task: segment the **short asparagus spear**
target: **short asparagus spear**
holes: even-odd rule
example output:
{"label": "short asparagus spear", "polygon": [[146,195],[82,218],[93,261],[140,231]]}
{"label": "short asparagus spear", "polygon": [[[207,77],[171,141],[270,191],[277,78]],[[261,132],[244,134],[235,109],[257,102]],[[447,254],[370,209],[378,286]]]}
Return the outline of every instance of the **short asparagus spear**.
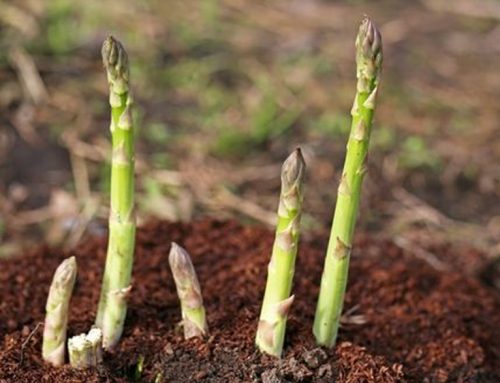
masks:
{"label": "short asparagus spear", "polygon": [[343,172],[338,189],[337,199],[332,226],[323,272],[313,331],[318,344],[330,347],[334,346],[336,340],[346,287],[351,246],[357,215],[363,177],[366,171],[367,154],[382,60],[382,43],[381,36],[375,25],[369,18],[365,18],[361,24],[356,41],[357,85],[357,91],[351,112],[352,116],[352,123]]}
{"label": "short asparagus spear", "polygon": [[78,369],[83,368],[87,368],[90,363],[90,356],[91,344],[86,338],[86,334],[81,334],[71,337],[68,341],[68,345],[69,361],[71,366]]}
{"label": "short asparagus spear", "polygon": [[182,322],[184,331],[184,335],[186,339],[193,337],[203,336],[208,331],[204,306],[198,279],[189,255],[186,250],[175,243],[172,243],[171,250],[169,256],[169,263],[175,282],[178,296],[181,304],[182,316]]}
{"label": "short asparagus spear", "polygon": [[68,340],[69,364],[74,368],[82,368],[95,367],[102,362],[102,331],[98,328],[92,328],[88,334],[82,334],[74,336]]}
{"label": "short asparagus spear", "polygon": [[278,211],[278,221],[272,254],[268,269],[267,281],[256,338],[256,343],[261,351],[277,357],[281,357],[285,334],[287,315],[295,296],[290,296],[293,280],[299,236],[299,229],[303,196],[303,183],[305,164],[300,149],[296,149],[284,162],[281,175],[281,192]]}
{"label": "short asparagus spear", "polygon": [[92,367],[96,367],[102,360],[102,330],[95,328],[90,330],[88,334],[84,333],[73,337],[68,340],[68,347],[70,363],[71,366],[78,369]]}
{"label": "short asparagus spear", "polygon": [[71,297],[76,277],[77,269],[77,265],[75,257],[70,257],[62,262],[55,271],[48,297],[46,305],[46,313],[43,337],[42,355],[44,360],[56,366],[60,366],[64,364],[69,302]]}
{"label": "short asparagus spear", "polygon": [[121,43],[109,36],[103,44],[102,51],[103,64],[106,69],[110,92],[109,100],[111,107],[111,121],[110,128],[112,136],[111,206],[109,221],[109,241],[104,275],[96,321],[96,326],[102,329],[104,348],[111,349],[117,344],[122,334],[127,308],[127,295],[131,287],[130,283],[134,252],[135,236],[134,191],[134,130],[132,125],[131,110],[132,101],[129,90],[129,70],[127,54]]}

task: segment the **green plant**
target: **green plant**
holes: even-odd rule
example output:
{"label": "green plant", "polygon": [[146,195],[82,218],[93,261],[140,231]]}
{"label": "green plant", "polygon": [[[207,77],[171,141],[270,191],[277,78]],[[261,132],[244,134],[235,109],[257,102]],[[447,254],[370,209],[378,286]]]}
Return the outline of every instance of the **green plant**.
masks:
{"label": "green plant", "polygon": [[131,287],[130,283],[133,260],[135,240],[134,185],[134,128],[132,123],[131,110],[132,101],[129,89],[129,72],[128,57],[123,45],[111,36],[104,41],[102,49],[102,56],[110,89],[109,100],[111,107],[111,121],[110,128],[112,136],[111,203],[109,222],[109,241],[103,281],[96,321],[96,325],[103,330],[103,344],[106,349],[111,349],[116,345],[121,336],[125,319],[127,306],[127,295]]}
{"label": "green plant", "polygon": [[175,243],[172,243],[169,258],[169,263],[175,282],[178,296],[181,304],[182,316],[182,323],[184,331],[184,337],[187,339],[194,337],[202,336],[206,334],[208,330],[206,320],[205,309],[203,305],[203,299],[201,294],[201,290],[198,279],[189,255],[186,250]]}
{"label": "green plant", "polygon": [[77,273],[77,264],[74,256],[65,260],[59,265],[54,274],[49,293],[46,305],[46,312],[43,338],[42,355],[44,360],[56,366],[60,366],[64,364],[68,316],[68,309]]}
{"label": "green plant", "polygon": [[373,116],[382,60],[382,43],[381,36],[375,25],[369,18],[365,18],[361,24],[356,41],[357,85],[357,91],[351,112],[352,120],[350,135],[347,146],[347,151],[341,180],[338,188],[337,199],[322,277],[313,330],[317,343],[325,346],[332,347],[336,340],[346,287],[351,246],[358,210],[363,177],[366,171],[366,162]]}
{"label": "green plant", "polygon": [[267,282],[256,337],[256,343],[260,350],[271,355],[281,357],[285,334],[287,316],[294,299],[294,295],[290,295],[292,287],[299,236],[300,220],[302,210],[303,190],[303,182],[305,170],[305,163],[299,147],[286,159],[282,167],[281,178],[281,191],[278,210],[278,220],[274,245],[270,262],[268,268]]}

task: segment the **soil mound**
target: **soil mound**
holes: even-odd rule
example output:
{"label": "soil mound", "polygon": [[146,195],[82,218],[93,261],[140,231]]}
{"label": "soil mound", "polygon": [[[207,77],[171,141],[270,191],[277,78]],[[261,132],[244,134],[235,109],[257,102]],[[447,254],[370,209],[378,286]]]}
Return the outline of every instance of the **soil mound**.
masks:
{"label": "soil mound", "polygon": [[[274,234],[262,228],[243,226],[235,222],[221,222],[207,219],[189,224],[153,222],[138,230],[132,292],[124,335],[116,352],[106,355],[104,365],[95,371],[75,371],[68,367],[52,368],[41,361],[41,323],[44,317],[44,306],[53,271],[65,256],[76,255],[79,270],[70,312],[69,336],[88,330],[94,320],[106,250],[106,238],[88,239],[69,254],[43,247],[18,257],[0,261],[0,382],[128,382],[132,381],[157,382],[335,382],[339,383],[386,382],[500,382],[500,296],[457,270],[440,272],[390,242],[363,235],[357,236],[352,257],[343,328],[334,351],[316,348],[311,331],[326,242],[326,237],[301,241],[293,290],[297,297],[290,314],[283,360],[275,360],[255,352],[254,337]],[[208,339],[185,341],[179,328],[180,310],[167,260],[172,240],[184,246],[191,254],[199,276],[206,307],[210,335]],[[136,366],[142,357],[144,361],[141,375]]]}

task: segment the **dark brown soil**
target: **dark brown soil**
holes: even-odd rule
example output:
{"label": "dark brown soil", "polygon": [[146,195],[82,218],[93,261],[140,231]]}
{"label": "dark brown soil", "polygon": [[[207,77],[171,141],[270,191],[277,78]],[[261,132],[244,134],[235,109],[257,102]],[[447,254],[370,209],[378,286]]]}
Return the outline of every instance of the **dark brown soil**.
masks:
{"label": "dark brown soil", "polygon": [[[143,374],[139,381],[152,382],[160,372],[164,382],[343,382],[500,382],[500,296],[476,280],[463,275],[456,267],[445,273],[438,272],[423,261],[401,250],[390,242],[359,235],[354,250],[345,310],[357,306],[356,315],[363,315],[367,323],[345,325],[335,350],[327,351],[315,347],[311,329],[325,246],[325,238],[302,241],[298,262],[294,290],[297,297],[289,319],[284,358],[279,361],[255,353],[254,337],[273,233],[257,227],[245,227],[236,223],[206,220],[188,224],[152,223],[139,230],[132,292],[125,331],[120,345],[114,354],[106,356],[104,365],[96,371],[73,371],[69,367],[51,368],[41,361],[41,326],[34,330],[43,319],[45,301],[53,270],[67,254],[46,248],[38,249],[16,258],[0,261],[0,336],[2,343],[0,354],[0,382],[133,382],[138,358],[144,356]],[[192,256],[201,282],[207,310],[211,337],[205,340],[184,341],[178,326],[180,312],[167,260],[171,240],[187,247]],[[71,306],[69,335],[86,331],[93,323],[99,291],[106,238],[85,241],[74,250],[79,266],[78,280]]]}

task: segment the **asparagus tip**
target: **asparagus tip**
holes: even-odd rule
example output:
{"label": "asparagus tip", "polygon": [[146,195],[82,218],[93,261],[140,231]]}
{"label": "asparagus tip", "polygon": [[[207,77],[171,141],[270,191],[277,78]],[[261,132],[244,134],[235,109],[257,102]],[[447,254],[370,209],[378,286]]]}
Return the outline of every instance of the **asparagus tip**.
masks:
{"label": "asparagus tip", "polygon": [[112,78],[119,77],[126,79],[128,79],[128,56],[124,47],[117,39],[110,35],[105,40],[103,43],[101,52],[104,66]]}
{"label": "asparagus tip", "polygon": [[296,184],[300,184],[303,178],[306,165],[300,148],[298,146],[288,157],[283,164],[281,176],[283,188],[284,190],[288,190]]}
{"label": "asparagus tip", "polygon": [[362,54],[366,59],[372,60],[376,59],[378,55],[382,52],[382,38],[380,32],[373,21],[366,15],[360,24],[356,45]]}
{"label": "asparagus tip", "polygon": [[186,250],[173,241],[171,244],[171,249],[169,255],[169,262],[172,267],[176,269],[184,269],[189,261],[189,255]]}
{"label": "asparagus tip", "polygon": [[61,285],[65,285],[71,282],[76,276],[77,266],[76,259],[73,255],[63,261],[58,267],[55,272],[54,276],[54,280],[55,280]]}

